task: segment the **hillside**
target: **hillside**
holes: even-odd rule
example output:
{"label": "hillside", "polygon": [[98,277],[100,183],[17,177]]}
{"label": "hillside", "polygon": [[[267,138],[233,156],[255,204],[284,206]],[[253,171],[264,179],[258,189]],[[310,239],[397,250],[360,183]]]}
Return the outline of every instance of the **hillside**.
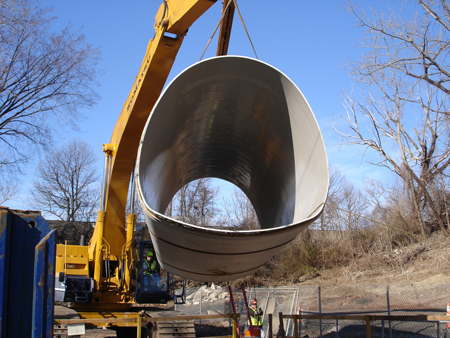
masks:
{"label": "hillside", "polygon": [[[311,249],[311,239],[306,240],[301,235],[297,241],[286,248],[253,275],[230,283],[233,287],[246,286],[297,285],[344,285],[369,284],[420,283],[450,283],[450,238],[446,237],[441,232],[436,232],[427,240],[395,248],[391,250],[369,245],[357,252],[353,251],[349,254],[344,248],[349,246],[345,243],[335,243],[339,247],[332,248],[329,244],[327,254],[321,255],[320,250]],[[321,243],[316,241],[315,247],[320,247]],[[329,254],[329,251],[336,252],[334,256]],[[307,253],[312,251],[313,255]]]}
{"label": "hillside", "polygon": [[406,283],[450,283],[450,239],[438,235],[431,238],[439,243],[446,244],[446,247],[440,246],[430,242],[413,244],[403,248],[397,249],[390,253],[386,252],[379,252],[369,253],[361,257],[352,260],[349,265],[321,270],[318,276],[305,281],[304,284],[315,285],[330,285],[337,284],[341,285],[364,284],[383,284]]}

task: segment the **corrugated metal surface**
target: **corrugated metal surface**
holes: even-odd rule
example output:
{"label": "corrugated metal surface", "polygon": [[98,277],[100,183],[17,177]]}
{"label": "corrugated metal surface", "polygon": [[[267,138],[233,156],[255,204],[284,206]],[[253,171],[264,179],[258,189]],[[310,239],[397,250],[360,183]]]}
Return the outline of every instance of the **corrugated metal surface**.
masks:
{"label": "corrugated metal surface", "polygon": [[52,230],[38,243],[35,249],[33,295],[33,311],[32,324],[33,332],[32,337],[52,337],[53,327],[54,302],[55,286],[55,269],[56,247],[56,230]]}
{"label": "corrugated metal surface", "polygon": [[[265,63],[245,57],[225,56],[202,61],[185,70],[169,85],[155,106],[144,131],[138,156],[137,171],[138,193],[146,215],[146,219],[161,265],[164,269],[177,275],[196,280],[215,281],[229,280],[248,275],[266,262],[319,216],[322,211],[328,188],[328,167],[324,143],[316,120],[306,100],[298,88],[280,71]],[[238,186],[251,200],[263,229],[250,231],[231,231],[199,227],[168,218],[162,214],[176,192],[187,183],[203,177],[214,177],[226,180]]]}
{"label": "corrugated metal surface", "polygon": [[[41,217],[39,212],[15,211],[14,212],[6,208],[0,208],[0,321],[1,319],[0,334],[0,338],[13,337],[32,337],[33,297],[34,266],[35,248],[42,238],[46,236],[51,230],[45,220]],[[42,284],[41,288],[47,287]]]}

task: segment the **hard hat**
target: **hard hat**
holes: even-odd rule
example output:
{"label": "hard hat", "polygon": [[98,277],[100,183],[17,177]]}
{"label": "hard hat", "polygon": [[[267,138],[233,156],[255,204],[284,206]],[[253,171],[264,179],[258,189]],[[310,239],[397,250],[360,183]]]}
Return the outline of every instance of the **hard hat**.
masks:
{"label": "hard hat", "polygon": [[147,254],[147,256],[153,256],[153,252],[152,251],[148,251]]}
{"label": "hard hat", "polygon": [[251,300],[251,304],[254,305],[256,305],[258,303],[256,298],[252,298]]}

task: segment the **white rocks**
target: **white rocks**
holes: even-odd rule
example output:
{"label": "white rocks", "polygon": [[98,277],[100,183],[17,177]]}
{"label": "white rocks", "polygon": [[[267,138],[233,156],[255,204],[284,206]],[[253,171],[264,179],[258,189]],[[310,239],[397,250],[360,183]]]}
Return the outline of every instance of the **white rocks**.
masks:
{"label": "white rocks", "polygon": [[198,290],[190,295],[186,299],[186,305],[191,300],[195,306],[201,302],[214,302],[214,301],[227,299],[229,297],[228,292],[225,288],[212,284],[211,287],[203,286]]}

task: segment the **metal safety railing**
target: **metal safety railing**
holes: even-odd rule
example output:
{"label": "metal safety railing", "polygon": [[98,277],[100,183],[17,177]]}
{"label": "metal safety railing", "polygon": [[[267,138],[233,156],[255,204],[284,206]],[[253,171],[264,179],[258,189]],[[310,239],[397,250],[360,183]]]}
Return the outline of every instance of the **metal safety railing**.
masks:
{"label": "metal safety railing", "polygon": [[[303,326],[307,320],[330,320],[337,321],[334,332],[336,337],[359,337],[365,331],[365,338],[371,338],[373,330],[379,328],[373,322],[407,322],[422,323],[424,326],[422,333],[429,327],[433,328],[437,338],[450,335],[450,318],[446,315],[400,315],[396,316],[372,315],[341,315],[335,314],[299,315],[287,315],[279,313],[279,326],[276,338],[297,338],[302,337]],[[416,335],[415,326],[403,327],[400,335],[400,330],[393,335],[391,327],[387,328],[382,329],[381,334],[382,337],[386,337]],[[284,329],[284,319],[291,319],[294,323],[293,337],[288,335]],[[348,321],[354,323],[363,322],[363,325],[352,325],[350,329],[346,329],[347,325],[342,325],[340,330],[338,321]],[[269,313],[269,333],[268,338],[273,338],[272,315]],[[311,336],[322,337],[322,331],[316,331],[316,335]],[[427,336],[431,337],[430,332],[427,332]],[[377,331],[377,336],[381,335]],[[443,335],[439,334],[443,331]]]}
{"label": "metal safety railing", "polygon": [[142,329],[147,327],[149,323],[155,324],[161,322],[173,322],[182,321],[207,320],[228,319],[231,321],[232,331],[231,329],[232,334],[225,336],[215,336],[215,338],[237,338],[237,328],[235,324],[239,318],[239,314],[228,314],[198,315],[188,316],[190,315],[172,316],[160,317],[154,318],[144,315],[140,315],[139,313],[135,313],[135,317],[131,314],[131,317],[125,318],[106,318],[99,316],[94,316],[90,318],[60,319],[54,319],[54,324],[59,330],[61,326],[74,326],[79,325],[83,326],[87,324],[93,327],[102,327],[113,328],[118,326],[125,327],[136,327],[137,331],[135,335],[139,338],[142,336]]}

